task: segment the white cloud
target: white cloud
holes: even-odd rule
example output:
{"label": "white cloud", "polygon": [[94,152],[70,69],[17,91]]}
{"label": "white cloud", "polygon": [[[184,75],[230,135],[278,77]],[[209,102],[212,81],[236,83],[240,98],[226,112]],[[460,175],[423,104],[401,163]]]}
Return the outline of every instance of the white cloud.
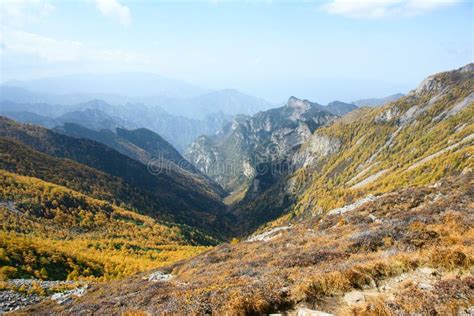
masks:
{"label": "white cloud", "polygon": [[47,1],[37,0],[30,0],[26,1],[18,0],[1,0],[0,6],[0,10],[1,24],[6,25],[17,27],[22,27],[26,25],[37,21],[51,14],[55,9],[55,7]]}
{"label": "white cloud", "polygon": [[2,44],[4,53],[37,55],[39,57],[48,61],[69,61],[78,59],[81,45],[79,42],[69,41],[62,41],[19,30],[10,30],[6,28],[3,28],[0,37],[0,43]]}
{"label": "white cloud", "polygon": [[101,49],[90,47],[82,42],[66,40],[60,40],[28,32],[3,27],[0,33],[0,46],[2,49],[2,54],[13,56],[24,55],[29,55],[34,56],[49,62],[91,62],[130,63],[145,64],[151,62],[151,58],[142,54],[114,49]]}
{"label": "white cloud", "polygon": [[418,15],[437,9],[453,5],[459,3],[461,0],[362,0],[332,0],[322,6],[321,8],[328,13],[335,15],[339,15],[352,18],[366,18],[373,19],[389,17],[402,17]]}
{"label": "white cloud", "polygon": [[121,24],[128,27],[131,23],[131,17],[129,8],[126,6],[121,4],[116,0],[95,0],[95,4],[101,13],[106,16],[111,17],[118,19]]}

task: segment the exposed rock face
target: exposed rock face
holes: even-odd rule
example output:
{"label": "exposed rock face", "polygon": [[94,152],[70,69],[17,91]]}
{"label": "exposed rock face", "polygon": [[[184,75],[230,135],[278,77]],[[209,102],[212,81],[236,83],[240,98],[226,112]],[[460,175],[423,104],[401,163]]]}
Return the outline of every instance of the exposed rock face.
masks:
{"label": "exposed rock face", "polygon": [[51,296],[51,299],[59,304],[63,304],[70,303],[73,299],[73,297],[80,297],[86,293],[86,287],[81,287],[83,288],[79,288],[60,293],[56,293]]}
{"label": "exposed rock face", "polygon": [[439,92],[446,88],[450,83],[446,81],[449,77],[451,80],[458,81],[465,77],[473,76],[471,75],[474,70],[474,63],[471,63],[460,68],[452,71],[434,75],[430,76],[423,80],[417,88],[410,93],[410,96],[414,94],[419,96],[425,94],[429,94]]}
{"label": "exposed rock face", "polygon": [[339,139],[326,136],[315,133],[307,142],[303,148],[296,153],[293,157],[293,163],[296,168],[310,166],[317,160],[325,157],[335,153],[338,151],[341,145],[341,141]]}
{"label": "exposed rock face", "polygon": [[443,113],[441,114],[444,119],[445,115],[447,117],[453,116],[462,110],[466,107],[473,103],[474,103],[474,92],[470,94],[465,98],[465,99],[458,103],[453,106],[447,113]]}
{"label": "exposed rock face", "polygon": [[329,103],[325,106],[319,104],[308,100],[302,100],[293,96],[288,99],[287,106],[296,110],[297,112],[302,113],[309,110],[314,107],[318,107],[323,110],[335,115],[342,116],[358,108],[357,104],[351,103],[347,103],[340,101],[334,101]]}
{"label": "exposed rock face", "polygon": [[[23,308],[28,306],[33,305],[50,298],[60,304],[72,301],[72,296],[81,296],[85,293],[88,286],[87,283],[72,281],[46,281],[35,279],[12,279],[5,282],[9,290],[0,291],[0,315]],[[50,296],[40,295],[35,292],[35,289],[50,292],[56,292]],[[18,290],[23,288],[23,291]]]}
{"label": "exposed rock face", "polygon": [[151,282],[163,282],[168,281],[172,279],[172,275],[158,271],[152,273],[147,277],[145,279]]}
{"label": "exposed rock face", "polygon": [[428,93],[437,91],[442,87],[440,82],[438,80],[437,81],[435,76],[430,76],[422,81],[419,86],[415,89],[415,93],[418,94]]}
{"label": "exposed rock face", "polygon": [[0,291],[0,316],[7,312],[13,311],[27,306],[36,304],[42,300],[38,295],[33,294],[21,293],[8,290]]}
{"label": "exposed rock face", "polygon": [[258,165],[282,160],[289,156],[311,137],[312,133],[319,127],[335,119],[337,116],[327,111],[326,107],[290,96],[286,106],[258,113],[251,117],[242,115],[237,116],[214,137],[200,136],[187,150],[186,157],[197,166],[199,170],[205,173],[229,191],[233,191],[249,181],[259,172]]}
{"label": "exposed rock face", "polygon": [[375,122],[378,123],[386,123],[394,119],[400,112],[398,108],[396,107],[390,107],[375,118]]}

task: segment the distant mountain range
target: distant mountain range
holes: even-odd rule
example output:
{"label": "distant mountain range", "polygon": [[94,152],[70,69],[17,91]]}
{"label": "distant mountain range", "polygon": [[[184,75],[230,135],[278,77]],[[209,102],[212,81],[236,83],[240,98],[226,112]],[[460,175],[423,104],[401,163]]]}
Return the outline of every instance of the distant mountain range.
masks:
{"label": "distant mountain range", "polygon": [[353,102],[352,103],[360,107],[363,106],[367,106],[374,107],[381,106],[383,105],[397,100],[404,96],[404,94],[398,93],[392,95],[380,98],[361,99]]}
{"label": "distant mountain range", "polygon": [[211,135],[218,131],[221,127],[230,117],[220,112],[210,114],[203,119],[195,119],[169,114],[159,107],[149,106],[141,104],[128,104],[121,106],[113,106],[101,100],[93,100],[87,102],[69,105],[60,105],[44,103],[17,103],[9,101],[0,101],[0,114],[4,115],[24,123],[30,123],[39,125],[49,128],[60,126],[66,123],[75,123],[96,131],[104,129],[113,130],[117,127],[132,129],[143,127],[149,128],[162,136],[181,152],[195,139],[202,134]]}
{"label": "distant mountain range", "polygon": [[19,81],[19,80],[5,82],[4,85],[10,87],[15,87],[37,93],[41,96],[60,96],[80,97],[84,95],[113,95],[133,97],[153,96],[174,97],[195,97],[211,91],[186,82],[150,73],[130,72],[132,73],[100,74],[82,74],[62,76]]}
{"label": "distant mountain range", "polygon": [[[21,88],[2,85],[0,89],[0,114],[5,115],[21,122],[37,124],[49,128],[62,125],[66,123],[75,123],[94,130],[108,129],[112,130],[116,127],[131,129],[145,127],[157,133],[163,137],[181,152],[198,137],[202,135],[212,136],[220,130],[224,124],[230,121],[233,115],[252,115],[259,111],[268,109],[272,105],[264,100],[246,95],[234,90],[224,90],[211,92],[195,97],[187,99],[180,99],[165,97],[159,97],[159,103],[129,103],[117,104],[109,103],[103,100],[95,99],[73,103],[69,103],[64,100],[64,95],[46,95],[33,92]],[[336,115],[342,115],[356,108],[355,105],[338,101],[334,101],[327,105],[323,110]]]}
{"label": "distant mountain range", "polygon": [[146,104],[155,108],[160,108],[173,115],[178,115],[195,119],[203,119],[208,115],[220,112],[228,115],[243,114],[251,115],[259,111],[271,108],[273,104],[263,99],[244,94],[236,90],[229,89],[225,90],[215,90],[205,89],[177,80],[166,78],[158,75],[145,73],[121,73],[110,75],[104,75],[88,74],[71,76],[47,78],[24,81],[10,81],[0,85],[0,101],[10,101],[16,103],[25,103],[36,104],[40,103],[70,105],[83,103],[96,99],[102,100],[109,104],[123,106],[127,104]]}
{"label": "distant mountain range", "polygon": [[241,114],[251,115],[274,106],[269,102],[231,89],[214,91],[197,87],[184,82],[146,73],[123,73],[111,75],[82,75],[48,78],[25,81],[9,81],[0,86],[0,114],[8,116],[21,122],[37,124],[50,128],[67,123],[77,123],[94,130],[107,129],[113,130],[115,127],[134,128],[144,127],[153,130],[162,136],[181,152],[200,135],[213,135],[234,115]]}

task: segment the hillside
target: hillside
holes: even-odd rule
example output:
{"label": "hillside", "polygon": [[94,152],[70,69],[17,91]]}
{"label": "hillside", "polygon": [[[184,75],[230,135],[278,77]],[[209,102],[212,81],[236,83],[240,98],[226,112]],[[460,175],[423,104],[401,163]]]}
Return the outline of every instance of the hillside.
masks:
{"label": "hillside", "polygon": [[[159,135],[151,131],[144,128],[132,130],[121,128],[94,130],[75,123],[65,123],[64,125],[55,127],[54,130],[68,136],[76,138],[85,138],[90,139],[108,146],[131,158],[146,164],[154,157],[157,158],[159,157],[176,165],[182,163],[184,159],[179,152]],[[195,171],[192,165],[189,164],[185,167],[191,172]]]}
{"label": "hillside", "polygon": [[286,214],[278,221],[270,226],[285,223],[316,214],[323,213],[329,209],[341,206],[369,194],[388,192],[396,188],[429,184],[449,175],[458,174],[465,169],[473,168],[472,154],[473,148],[474,118],[474,65],[470,64],[460,69],[435,75],[426,79],[420,86],[405,97],[380,108],[364,108],[354,111],[326,126],[319,128],[286,163],[286,168],[291,170],[258,196],[246,199],[234,207],[233,212],[239,219],[243,233],[250,233],[260,225]]}
{"label": "hillside", "polygon": [[115,128],[114,131],[105,129],[99,131],[91,130],[76,124],[67,123],[61,126],[57,126],[54,130],[71,137],[80,138],[86,138],[96,141],[116,150],[121,153],[159,172],[164,171],[168,175],[174,178],[187,182],[189,186],[194,186],[202,189],[219,199],[225,196],[226,192],[217,184],[198,171],[190,162],[186,161],[176,149],[159,135],[147,129],[143,128],[133,130],[129,130],[121,128]]}
{"label": "hillside", "polygon": [[30,313],[87,313],[112,314],[116,313],[221,314],[243,315],[288,312],[293,316],[307,308],[339,315],[446,314],[466,312],[472,304],[473,290],[472,285],[473,279],[469,270],[474,262],[473,243],[473,172],[460,177],[447,179],[434,186],[398,190],[378,197],[344,213],[336,211],[327,216],[316,216],[303,222],[277,229],[236,244],[225,244],[192,259],[161,269],[162,274],[172,273],[172,278],[151,283],[147,278],[150,273],[138,275],[125,280],[93,287],[83,296],[61,306],[49,300],[26,311]]}
{"label": "hillside", "polygon": [[[126,201],[138,211],[158,218],[162,216],[175,222],[186,224],[205,230],[217,237],[225,235],[227,231],[226,221],[222,213],[222,206],[219,195],[202,187],[194,185],[187,177],[181,177],[173,173],[169,174],[165,168],[160,173],[152,174],[146,166],[135,160],[129,158],[110,148],[96,142],[85,139],[78,139],[59,134],[53,131],[31,125],[23,125],[1,117],[0,130],[1,136],[24,144],[34,150],[59,158],[67,158],[101,171],[119,179],[125,183],[134,194],[130,196],[125,195]],[[48,172],[52,174],[64,172],[55,170],[54,164],[50,163]],[[25,175],[34,176],[35,171],[29,168],[24,168]],[[24,162],[13,154],[13,160],[20,164]],[[35,161],[40,164],[49,160]],[[80,180],[74,178],[75,182]],[[30,155],[34,158],[34,153]]]}
{"label": "hillside", "polygon": [[26,177],[0,170],[1,193],[2,199],[0,203],[1,232],[0,245],[2,251],[0,257],[0,279],[11,278],[31,278],[51,280],[75,280],[79,279],[106,280],[122,277],[141,271],[160,266],[191,256],[206,249],[205,247],[192,247],[192,237],[176,226],[166,226],[147,216],[140,215],[104,201],[92,198],[76,191],[31,177]]}

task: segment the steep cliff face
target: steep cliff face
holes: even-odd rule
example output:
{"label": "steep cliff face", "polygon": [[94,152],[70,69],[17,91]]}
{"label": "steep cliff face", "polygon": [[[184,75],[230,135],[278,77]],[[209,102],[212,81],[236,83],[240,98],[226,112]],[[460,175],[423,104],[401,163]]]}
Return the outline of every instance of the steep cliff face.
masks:
{"label": "steep cliff face", "polygon": [[251,117],[242,115],[237,116],[216,135],[211,137],[207,136],[200,136],[186,151],[186,157],[201,170],[229,191],[233,191],[248,183],[255,175],[259,173],[258,166],[262,164],[274,162],[284,159],[289,156],[308,140],[316,129],[334,120],[337,116],[326,111],[324,107],[317,104],[291,97],[285,106],[258,113]]}
{"label": "steep cliff face", "polygon": [[317,160],[335,153],[339,150],[341,146],[341,142],[338,138],[322,135],[316,133],[310,137],[305,145],[298,151],[293,155],[292,160],[293,166],[296,168],[305,167],[313,165]]}

